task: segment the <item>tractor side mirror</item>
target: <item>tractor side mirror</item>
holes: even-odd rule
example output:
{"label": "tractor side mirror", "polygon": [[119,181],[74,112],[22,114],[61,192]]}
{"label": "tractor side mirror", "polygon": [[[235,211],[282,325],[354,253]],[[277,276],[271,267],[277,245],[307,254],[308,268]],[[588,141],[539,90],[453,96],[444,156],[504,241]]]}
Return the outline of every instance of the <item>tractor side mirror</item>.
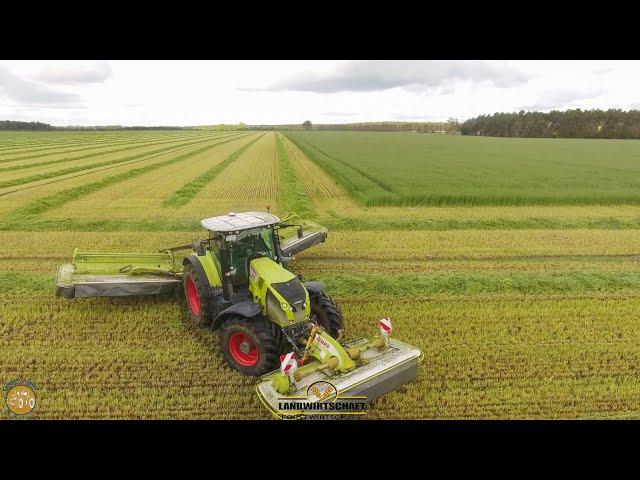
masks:
{"label": "tractor side mirror", "polygon": [[297,236],[298,238],[302,238],[303,236],[303,228],[300,226],[297,230]]}

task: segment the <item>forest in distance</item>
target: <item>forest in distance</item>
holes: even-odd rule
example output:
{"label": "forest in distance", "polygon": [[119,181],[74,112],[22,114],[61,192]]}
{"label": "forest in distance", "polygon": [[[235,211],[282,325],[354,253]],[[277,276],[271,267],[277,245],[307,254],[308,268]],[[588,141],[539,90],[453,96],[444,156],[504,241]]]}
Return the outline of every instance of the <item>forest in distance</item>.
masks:
{"label": "forest in distance", "polygon": [[614,109],[602,110],[596,109],[590,110],[572,109],[564,111],[553,110],[549,112],[525,111],[510,113],[497,113],[477,116],[461,122],[454,118],[439,122],[428,122],[388,121],[335,124],[312,123],[310,119],[300,124],[266,125],[252,125],[243,123],[194,126],[123,126],[119,125],[97,126],[55,126],[41,122],[27,122],[7,120],[0,120],[0,130],[24,131],[89,130],[211,130],[233,131],[238,130],[263,131],[297,131],[301,130],[322,131],[367,131],[450,134],[499,137],[546,138],[592,138],[615,139],[640,139],[640,110],[628,110]]}

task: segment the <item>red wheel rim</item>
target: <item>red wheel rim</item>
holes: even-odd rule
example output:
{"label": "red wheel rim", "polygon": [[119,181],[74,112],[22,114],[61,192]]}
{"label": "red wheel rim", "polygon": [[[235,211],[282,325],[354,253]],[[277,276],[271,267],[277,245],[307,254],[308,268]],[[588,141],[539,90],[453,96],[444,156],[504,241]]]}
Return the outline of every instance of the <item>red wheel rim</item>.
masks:
{"label": "red wheel rim", "polygon": [[186,295],[189,306],[191,311],[194,316],[200,316],[200,302],[196,286],[192,278],[187,276],[186,283]]}
{"label": "red wheel rim", "polygon": [[234,360],[240,365],[249,367],[254,365],[257,363],[259,356],[258,348],[252,343],[248,336],[243,333],[238,332],[231,335],[229,339],[229,350]]}

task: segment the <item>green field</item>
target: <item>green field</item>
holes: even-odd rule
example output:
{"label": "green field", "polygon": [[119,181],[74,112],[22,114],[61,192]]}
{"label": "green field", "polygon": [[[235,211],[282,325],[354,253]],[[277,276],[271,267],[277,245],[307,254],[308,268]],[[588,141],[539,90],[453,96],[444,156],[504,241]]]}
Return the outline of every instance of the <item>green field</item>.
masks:
{"label": "green field", "polygon": [[370,132],[289,132],[288,136],[309,156],[330,171],[353,196],[368,206],[399,205],[557,205],[640,204],[640,143],[635,141],[613,140],[541,139],[473,137],[426,134]]}
{"label": "green field", "polygon": [[504,139],[358,132],[125,132],[0,133],[0,337],[1,341],[0,384],[21,376],[39,385],[36,418],[270,418],[254,393],[255,379],[242,376],[224,364],[214,333],[190,327],[180,298],[62,300],[53,295],[53,280],[58,264],[69,261],[75,247],[88,251],[153,251],[202,237],[199,219],[235,210],[264,209],[267,204],[278,216],[294,211],[330,227],[328,242],[298,255],[291,267],[305,278],[325,281],[344,312],[348,336],[371,335],[380,317],[391,316],[397,338],[417,346],[425,353],[417,380],[377,401],[365,418],[640,418],[639,331],[637,327],[640,298],[640,206],[636,200],[640,141]]}

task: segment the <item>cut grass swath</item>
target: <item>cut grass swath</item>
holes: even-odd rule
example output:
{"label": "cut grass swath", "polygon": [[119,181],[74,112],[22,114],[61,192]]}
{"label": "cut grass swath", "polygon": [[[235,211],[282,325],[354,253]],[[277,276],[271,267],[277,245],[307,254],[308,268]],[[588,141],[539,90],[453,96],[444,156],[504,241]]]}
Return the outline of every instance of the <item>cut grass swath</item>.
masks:
{"label": "cut grass swath", "polygon": [[[69,161],[85,159],[112,153],[130,150],[145,145],[144,141],[142,145],[128,145],[125,147],[108,150],[104,150],[97,152],[80,156],[60,159],[32,164],[23,164],[4,168],[0,171],[4,171],[22,168],[28,168],[35,166],[46,165],[52,163],[61,163]],[[81,149],[74,149],[63,151],[52,152],[44,154],[36,154],[32,155],[1,159],[0,163],[6,163],[19,161],[56,155],[59,155],[98,148],[103,148],[100,146],[97,147],[93,146],[91,147],[85,147]],[[174,142],[177,140],[172,139],[170,140],[164,140],[147,143],[151,145]]]}
{"label": "cut grass swath", "polygon": [[279,170],[279,182],[280,186],[279,191],[280,196],[281,208],[284,212],[289,213],[295,212],[302,218],[306,218],[311,219],[316,215],[312,203],[306,193],[301,187],[302,183],[296,176],[282,141],[281,135],[277,133],[276,142]]}
{"label": "cut grass swath", "polygon": [[264,134],[244,145],[230,155],[224,160],[214,166],[192,181],[185,184],[163,202],[163,206],[168,207],[179,207],[186,204],[191,200],[210,182],[215,179],[218,175],[264,135]]}
{"label": "cut grass swath", "polygon": [[[140,142],[134,145],[128,144],[126,147],[109,150],[103,150],[94,153],[73,157],[69,157],[41,162],[15,165],[7,167],[0,168],[0,172],[28,169],[55,164],[59,164],[64,163],[83,160],[96,157],[127,151],[148,146],[152,146],[170,143],[175,143],[180,141],[181,139],[171,139],[173,140],[168,140],[149,142]],[[212,140],[224,138],[231,135],[227,135],[225,136],[210,136],[208,137],[202,136],[194,142]],[[90,149],[101,148],[103,147],[93,147]],[[42,156],[37,155],[33,158],[38,158]],[[182,139],[184,140],[195,140],[192,138],[190,139]]]}
{"label": "cut grass swath", "polygon": [[[77,166],[59,170],[18,178],[11,180],[0,182],[0,188],[5,188],[24,184],[47,179],[91,169],[133,161],[163,152],[213,140],[214,139],[207,139],[194,142],[175,144],[159,149],[145,152],[113,160]],[[0,195],[4,195],[11,192],[3,192]],[[105,151],[100,154],[103,155]]]}
{"label": "cut grass swath", "polygon": [[109,185],[134,177],[164,166],[179,162],[219,145],[219,143],[214,145],[208,145],[197,150],[172,158],[168,160],[156,163],[102,179],[102,180],[71,189],[65,190],[44,198],[38,200],[14,211],[9,214],[0,225],[0,229],[7,229],[18,227],[24,223],[28,223],[36,216],[50,209],[58,207],[70,201]]}

